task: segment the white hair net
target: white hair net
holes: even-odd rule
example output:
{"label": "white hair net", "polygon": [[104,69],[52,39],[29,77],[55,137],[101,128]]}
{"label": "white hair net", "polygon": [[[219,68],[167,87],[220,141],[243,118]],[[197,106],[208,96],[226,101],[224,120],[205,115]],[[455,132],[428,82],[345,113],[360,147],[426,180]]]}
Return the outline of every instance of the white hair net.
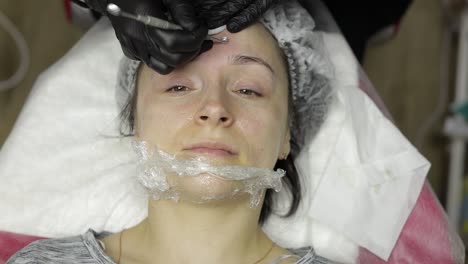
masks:
{"label": "white hair net", "polygon": [[332,76],[332,67],[330,61],[327,59],[321,36],[314,31],[315,23],[310,14],[295,1],[289,1],[267,12],[260,21],[272,34],[276,39],[280,48],[282,49],[287,58],[289,69],[289,74],[292,97],[292,108],[293,108],[291,129],[292,137],[292,141],[296,144],[293,149],[294,153],[297,154],[302,146],[315,135],[325,118],[332,94],[332,87],[329,80]]}

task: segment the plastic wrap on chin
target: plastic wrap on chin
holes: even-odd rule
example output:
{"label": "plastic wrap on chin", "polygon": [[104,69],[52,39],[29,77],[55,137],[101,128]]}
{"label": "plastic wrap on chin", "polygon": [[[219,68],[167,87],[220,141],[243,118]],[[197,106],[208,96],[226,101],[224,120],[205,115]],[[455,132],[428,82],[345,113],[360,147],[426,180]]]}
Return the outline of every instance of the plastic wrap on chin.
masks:
{"label": "plastic wrap on chin", "polygon": [[[229,165],[217,166],[211,165],[209,159],[201,157],[196,157],[188,159],[179,159],[173,155],[164,152],[152,146],[147,142],[134,140],[133,145],[134,149],[138,157],[138,179],[141,185],[147,190],[149,195],[155,200],[166,199],[178,201],[181,197],[183,191],[179,180],[186,177],[203,177],[197,183],[203,187],[196,198],[189,199],[192,202],[199,203],[203,203],[215,200],[222,200],[231,198],[242,193],[250,194],[250,206],[253,208],[259,206],[264,189],[273,189],[277,192],[281,191],[282,185],[281,178],[285,175],[285,171],[280,169],[274,171],[269,169],[243,166],[237,166]],[[218,193],[211,191],[216,181],[225,181],[228,189]]]}

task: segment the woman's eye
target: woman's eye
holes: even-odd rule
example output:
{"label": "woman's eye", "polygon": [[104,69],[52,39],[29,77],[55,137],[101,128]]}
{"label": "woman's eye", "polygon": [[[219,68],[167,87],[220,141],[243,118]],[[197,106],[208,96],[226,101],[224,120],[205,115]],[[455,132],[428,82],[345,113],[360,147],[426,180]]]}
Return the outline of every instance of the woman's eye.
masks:
{"label": "woman's eye", "polygon": [[176,85],[171,87],[166,90],[167,92],[176,93],[185,92],[191,90],[187,87],[182,85]]}
{"label": "woman's eye", "polygon": [[259,97],[263,96],[259,93],[253,90],[247,89],[241,89],[237,91],[239,92],[237,93],[239,93],[246,96],[251,96]]}

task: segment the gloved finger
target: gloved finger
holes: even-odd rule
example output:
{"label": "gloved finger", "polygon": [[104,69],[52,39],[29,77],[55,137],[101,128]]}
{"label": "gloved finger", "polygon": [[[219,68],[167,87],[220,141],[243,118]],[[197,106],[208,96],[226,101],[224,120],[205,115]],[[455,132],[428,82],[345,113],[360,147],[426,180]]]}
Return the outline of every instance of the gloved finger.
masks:
{"label": "gloved finger", "polygon": [[131,59],[136,60],[140,60],[140,58],[136,57],[137,52],[137,48],[131,38],[126,35],[121,33],[121,32],[116,31],[116,35],[121,45],[120,45],[125,56]]}
{"label": "gloved finger", "polygon": [[[86,5],[95,11],[99,12],[101,14],[106,15],[107,0],[85,0]],[[74,1],[74,2],[78,3],[82,3],[79,1]]]}
{"label": "gloved finger", "polygon": [[146,65],[155,71],[163,75],[169,74],[169,73],[173,71],[174,68],[169,66],[158,60],[152,57],[151,56],[147,62],[145,62]]}
{"label": "gloved finger", "polygon": [[151,51],[150,56],[155,59],[167,65],[172,67],[176,67],[189,61],[193,58],[198,54],[199,50],[197,49],[196,51],[184,53],[177,53],[169,52],[165,50],[153,51]]}
{"label": "gloved finger", "polygon": [[193,31],[200,27],[200,20],[197,16],[195,9],[193,5],[190,1],[184,0],[164,0],[163,2],[170,13],[175,22],[181,26],[185,29],[189,31]]}
{"label": "gloved finger", "polygon": [[250,6],[255,0],[236,0],[234,1],[228,1],[218,8],[213,8],[215,11],[219,9],[220,15],[226,16],[231,18],[243,10],[244,10]]}
{"label": "gloved finger", "polygon": [[129,51],[133,52],[133,56],[137,58],[139,60],[144,61],[148,60],[148,59],[150,55],[150,51],[148,49],[148,44],[146,40],[135,39],[129,38],[129,40],[126,45],[129,49],[132,49]]}
{"label": "gloved finger", "polygon": [[191,32],[183,30],[169,30],[159,29],[147,26],[145,32],[147,39],[153,46],[161,48],[168,51],[176,53],[181,52],[191,52],[198,51],[202,43],[206,37],[208,32],[207,27],[202,24],[196,30]]}
{"label": "gloved finger", "polygon": [[111,22],[115,32],[118,38],[122,45],[130,42],[133,40],[145,41],[144,31],[145,27],[141,22],[136,21],[123,17],[119,17],[111,16],[109,18]]}
{"label": "gloved finger", "polygon": [[202,44],[202,45],[198,54],[199,55],[209,50],[213,47],[213,41],[211,40],[205,40]]}
{"label": "gloved finger", "polygon": [[205,18],[205,14],[209,14],[210,10],[220,10],[222,6],[229,2],[232,2],[232,0],[217,0],[213,1],[199,0],[195,0],[193,1],[192,1],[198,14]]}
{"label": "gloved finger", "polygon": [[201,17],[203,17],[207,24],[208,28],[216,28],[226,24],[227,21],[241,11],[249,6],[253,0],[226,0],[224,1],[199,1],[198,5],[196,6],[197,10]]}
{"label": "gloved finger", "polygon": [[[163,62],[168,60],[168,58],[163,56],[164,55],[156,55],[156,57],[154,57],[150,55],[148,60],[149,61],[145,62],[149,67],[163,75],[170,73],[177,66],[178,66],[183,63],[184,62],[179,62],[176,66],[171,66]],[[210,40],[205,40],[207,41],[204,41],[198,54],[190,56],[185,57],[186,61],[183,61],[187,62],[197,56],[204,52],[205,52],[212,48],[213,44],[214,43]]]}
{"label": "gloved finger", "polygon": [[130,59],[135,60],[140,60],[139,58],[135,56],[135,52],[127,46],[121,45],[122,50],[125,56]]}
{"label": "gloved finger", "polygon": [[256,0],[234,17],[229,20],[227,24],[227,28],[231,33],[235,33],[242,30],[257,20],[267,10],[274,4],[278,2],[274,0]]}

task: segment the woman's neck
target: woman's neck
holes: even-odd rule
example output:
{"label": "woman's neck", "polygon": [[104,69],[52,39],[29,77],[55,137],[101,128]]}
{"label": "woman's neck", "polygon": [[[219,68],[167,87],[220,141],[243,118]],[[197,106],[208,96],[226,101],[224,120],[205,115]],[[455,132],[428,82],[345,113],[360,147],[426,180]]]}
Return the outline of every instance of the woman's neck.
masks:
{"label": "woman's neck", "polygon": [[122,263],[201,263],[205,264],[214,263],[254,263],[264,255],[271,247],[272,243],[258,225],[258,221],[261,208],[249,209],[248,198],[244,201],[240,201],[198,204],[188,202],[160,201],[150,201],[149,206],[148,217],[141,223],[135,227],[127,230],[122,234]]}

